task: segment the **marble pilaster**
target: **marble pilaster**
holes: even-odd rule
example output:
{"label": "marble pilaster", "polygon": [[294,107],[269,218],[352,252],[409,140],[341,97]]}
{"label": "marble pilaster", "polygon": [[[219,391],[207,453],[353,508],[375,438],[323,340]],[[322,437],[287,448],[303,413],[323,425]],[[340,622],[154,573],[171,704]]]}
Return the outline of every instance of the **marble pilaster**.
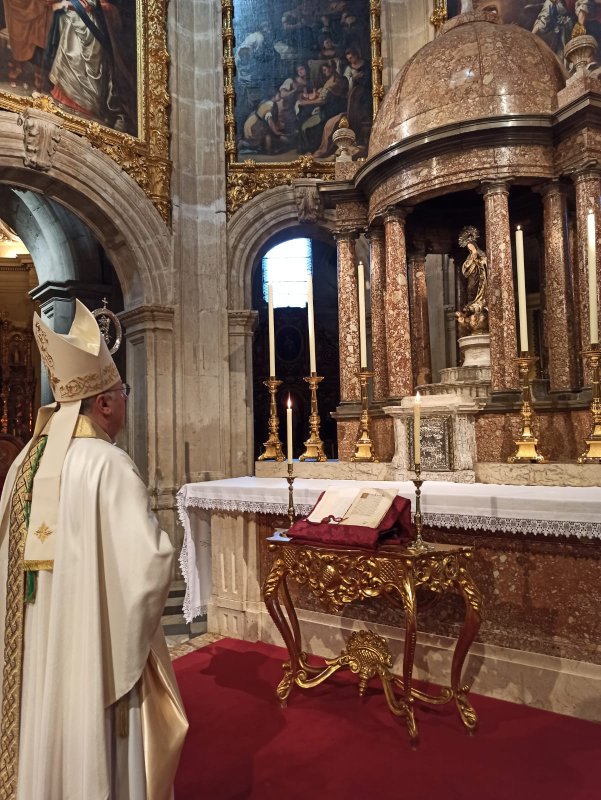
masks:
{"label": "marble pilaster", "polygon": [[[596,256],[596,261],[598,292],[597,304],[599,309],[601,293],[601,248],[599,244],[601,233],[600,202],[601,196],[601,172],[590,169],[577,172],[574,176],[576,199],[576,234],[577,242],[576,251],[578,295],[576,299],[579,306],[580,316],[580,329],[579,336],[581,349],[587,349],[590,345],[590,328],[588,282],[587,236],[587,218],[589,210],[595,210],[596,238],[597,243]],[[584,369],[584,380],[588,385],[591,379],[590,368],[587,363]]]}
{"label": "marble pilaster", "polygon": [[376,402],[381,401],[388,396],[388,387],[386,337],[385,314],[385,271],[386,265],[385,256],[384,233],[382,226],[371,227],[368,235],[370,250],[370,280],[371,302],[371,327],[373,386],[373,397]]}
{"label": "marble pilaster", "polygon": [[488,267],[488,293],[491,363],[491,382],[493,391],[511,391],[518,388],[517,368],[514,360],[517,355],[516,329],[511,240],[508,203],[509,188],[506,182],[484,183],[483,189],[486,225],[486,248]]}
{"label": "marble pilaster", "polygon": [[431,383],[432,378],[428,302],[426,275],[426,259],[425,252],[421,251],[409,254],[409,273],[411,280],[411,297],[412,301],[411,318],[411,331],[414,383],[419,386]]}
{"label": "marble pilaster", "polygon": [[340,403],[358,402],[360,398],[360,388],[357,376],[360,366],[357,271],[355,261],[355,241],[358,235],[356,231],[348,230],[336,232],[335,236],[337,244],[338,266],[338,297],[339,331],[340,387]]}
{"label": "marble pilaster", "polygon": [[390,209],[384,217],[385,233],[386,280],[385,303],[385,315],[388,370],[388,383],[390,398],[398,399],[413,393],[413,374],[411,352],[411,336],[405,229],[406,210],[401,209]]}
{"label": "marble pilaster", "polygon": [[236,399],[237,413],[232,415],[230,440],[231,444],[231,467],[233,475],[243,475],[252,474],[254,449],[253,428],[252,341],[258,318],[258,311],[250,309],[228,310],[229,366],[231,397]]}
{"label": "marble pilaster", "polygon": [[575,345],[573,312],[574,308],[572,279],[569,270],[566,189],[559,183],[554,181],[547,184],[542,191],[544,210],[545,310],[545,319],[547,338],[549,344],[548,367],[551,391],[569,391],[576,388],[578,371],[576,365],[577,354]]}

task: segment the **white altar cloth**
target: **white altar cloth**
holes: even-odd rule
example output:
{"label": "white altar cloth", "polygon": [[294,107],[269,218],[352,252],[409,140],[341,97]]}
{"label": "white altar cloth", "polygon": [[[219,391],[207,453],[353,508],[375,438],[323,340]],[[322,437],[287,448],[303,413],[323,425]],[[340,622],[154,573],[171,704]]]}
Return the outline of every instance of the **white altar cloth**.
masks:
{"label": "white altar cloth", "polygon": [[[481,531],[601,539],[601,487],[563,487],[474,484],[428,481],[422,485],[422,511],[424,524],[439,527],[449,527]],[[288,486],[285,479],[243,477],[231,479],[185,484],[177,494],[178,513],[185,532],[180,563],[186,586],[184,616],[188,622],[205,612],[211,592],[211,551],[210,510],[245,513],[286,514],[288,509]],[[361,487],[397,488],[399,494],[411,500],[414,509],[415,491],[413,482],[296,479],[294,483],[295,510],[298,516],[307,516],[322,491],[329,487],[356,485],[358,492]]]}

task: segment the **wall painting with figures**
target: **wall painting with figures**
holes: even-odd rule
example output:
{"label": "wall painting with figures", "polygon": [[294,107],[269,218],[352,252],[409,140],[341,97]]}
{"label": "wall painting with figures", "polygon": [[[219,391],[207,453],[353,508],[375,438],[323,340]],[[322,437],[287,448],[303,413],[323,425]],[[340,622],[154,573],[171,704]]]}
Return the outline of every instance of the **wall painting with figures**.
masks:
{"label": "wall painting with figures", "polygon": [[368,0],[276,0],[267,4],[261,0],[234,0],[232,18],[233,34],[233,71],[235,138],[237,160],[253,159],[260,162],[291,162],[303,155],[318,160],[333,160],[335,148],[331,136],[345,115],[357,138],[357,147],[366,151],[374,113],[372,63],[370,32],[374,23]]}

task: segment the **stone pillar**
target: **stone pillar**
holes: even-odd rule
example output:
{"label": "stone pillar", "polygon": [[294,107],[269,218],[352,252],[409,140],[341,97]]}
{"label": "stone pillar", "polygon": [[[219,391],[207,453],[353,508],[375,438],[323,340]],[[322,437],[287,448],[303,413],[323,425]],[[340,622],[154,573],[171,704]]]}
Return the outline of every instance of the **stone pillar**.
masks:
{"label": "stone pillar", "polygon": [[[590,326],[588,284],[587,239],[587,221],[588,211],[592,209],[595,213],[597,246],[596,251],[597,264],[596,264],[598,289],[599,295],[597,300],[599,308],[601,293],[601,248],[600,244],[601,234],[600,204],[601,192],[601,172],[590,169],[581,171],[575,174],[574,179],[576,194],[576,233],[577,243],[576,252],[578,295],[576,299],[579,306],[580,316],[580,328],[579,337],[581,349],[587,349],[590,345]],[[584,380],[586,384],[590,384],[591,378],[590,368],[587,362],[584,373]]]}
{"label": "stone pillar", "polygon": [[177,550],[181,548],[181,528],[177,525],[175,498],[179,482],[176,473],[176,439],[173,434],[176,419],[174,353],[174,308],[157,306],[140,306],[119,314],[125,331],[127,378],[132,390],[128,406],[127,449],[148,486],[153,508],[163,528],[168,531]]}
{"label": "stone pillar", "polygon": [[388,384],[385,315],[385,304],[384,300],[386,284],[385,267],[386,269],[384,238],[384,229],[378,226],[370,229],[368,236],[370,247],[370,275],[371,309],[372,357],[372,369],[374,373],[373,384],[373,397],[376,402],[381,401],[388,397]]}
{"label": "stone pillar", "polygon": [[385,316],[388,370],[388,383],[390,399],[394,401],[413,393],[413,376],[411,352],[411,338],[405,231],[406,210],[401,209],[390,209],[384,218],[385,232],[386,281],[385,302]]}
{"label": "stone pillar", "polygon": [[409,257],[409,273],[411,280],[411,332],[413,367],[414,380],[417,386],[432,383],[428,302],[426,275],[426,258],[424,250],[417,252],[411,253]]}
{"label": "stone pillar", "polygon": [[255,309],[228,310],[229,334],[229,371],[231,406],[231,424],[230,432],[232,477],[254,474],[253,386],[252,353],[253,333],[257,325],[258,313]]}
{"label": "stone pillar", "polygon": [[566,193],[565,187],[556,181],[552,181],[543,188],[544,223],[545,305],[545,320],[547,331],[550,389],[553,392],[569,391],[577,388],[576,347],[574,333],[574,306],[572,290],[572,279],[569,269],[569,256]]}
{"label": "stone pillar", "polygon": [[508,200],[509,190],[506,182],[485,183],[483,189],[486,225],[486,248],[488,267],[488,295],[491,361],[491,387],[493,392],[513,391],[519,388],[516,363],[517,349],[511,239],[509,220]]}
{"label": "stone pillar", "polygon": [[339,331],[340,387],[340,403],[353,403],[360,401],[360,387],[357,375],[360,368],[360,356],[357,271],[355,261],[355,244],[357,231],[336,231],[338,266],[338,297]]}

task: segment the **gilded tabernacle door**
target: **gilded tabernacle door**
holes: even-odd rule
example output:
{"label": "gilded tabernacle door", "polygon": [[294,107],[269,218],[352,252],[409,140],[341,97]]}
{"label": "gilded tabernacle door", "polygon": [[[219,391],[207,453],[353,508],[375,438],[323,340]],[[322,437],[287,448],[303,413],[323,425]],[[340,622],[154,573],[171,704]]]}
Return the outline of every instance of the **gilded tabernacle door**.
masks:
{"label": "gilded tabernacle door", "polygon": [[53,3],[46,0],[2,0],[0,7],[0,108],[23,113],[24,128],[28,124],[26,110],[31,107],[56,114],[62,127],[84,136],[120,164],[151,198],[164,218],[168,219],[169,205],[167,55],[166,44],[166,0],[58,0]]}

